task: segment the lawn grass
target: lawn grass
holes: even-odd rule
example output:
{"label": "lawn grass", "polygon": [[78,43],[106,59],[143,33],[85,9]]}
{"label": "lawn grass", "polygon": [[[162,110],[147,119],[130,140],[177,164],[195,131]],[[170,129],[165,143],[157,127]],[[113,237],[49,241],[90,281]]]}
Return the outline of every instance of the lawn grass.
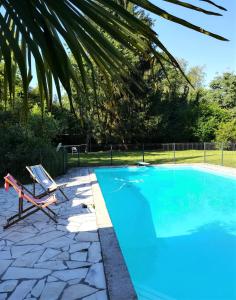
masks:
{"label": "lawn grass", "polygon": [[[174,160],[174,151],[145,151],[144,156],[145,161],[153,164],[174,163],[204,163],[204,150],[183,150],[181,151],[176,151]],[[102,151],[100,152],[80,153],[79,166],[107,166],[111,165],[111,155],[110,151]],[[135,165],[138,161],[142,161],[143,157],[141,151],[113,151],[112,156],[112,165]],[[205,162],[207,163],[221,165],[222,161],[222,152],[219,150],[207,150]],[[236,151],[223,151],[223,158],[224,166],[236,167]],[[78,156],[76,155],[68,154],[68,167],[78,166]]]}

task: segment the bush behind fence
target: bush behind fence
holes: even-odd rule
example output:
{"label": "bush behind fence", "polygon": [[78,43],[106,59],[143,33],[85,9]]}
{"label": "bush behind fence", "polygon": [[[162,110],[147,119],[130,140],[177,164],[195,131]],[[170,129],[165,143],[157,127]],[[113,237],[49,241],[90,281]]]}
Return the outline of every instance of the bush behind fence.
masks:
{"label": "bush behind fence", "polygon": [[0,185],[4,184],[3,183],[3,178],[7,173],[11,173],[15,177],[23,183],[31,182],[30,176],[26,170],[26,166],[38,164],[42,164],[53,177],[64,174],[66,170],[65,165],[67,160],[64,151],[56,152],[54,147],[46,145],[40,148],[38,147],[29,147],[25,150],[25,146],[22,151],[18,149],[14,149],[10,152],[0,152],[0,169]]}

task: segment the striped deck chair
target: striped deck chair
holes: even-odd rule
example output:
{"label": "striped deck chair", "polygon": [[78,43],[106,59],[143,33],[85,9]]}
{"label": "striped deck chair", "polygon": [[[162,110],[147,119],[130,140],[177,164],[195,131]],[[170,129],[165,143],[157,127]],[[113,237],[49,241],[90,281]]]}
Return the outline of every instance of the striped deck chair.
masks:
{"label": "striped deck chair", "polygon": [[37,165],[31,166],[26,166],[26,168],[30,174],[34,182],[34,195],[35,193],[35,184],[36,182],[41,186],[44,191],[41,195],[41,196],[48,195],[51,193],[57,191],[55,190],[59,190],[66,199],[67,200],[69,201],[68,197],[65,194],[62,189],[64,186],[65,188],[65,184],[58,185],[47,172],[41,164]]}
{"label": "striped deck chair", "polygon": [[[8,175],[4,177],[5,181],[5,187],[6,191],[8,191],[10,186],[12,186],[18,194],[19,200],[18,213],[14,215],[7,219],[7,222],[5,226],[4,224],[4,229],[5,229],[25,218],[34,213],[40,210],[56,223],[57,223],[56,217],[56,213],[48,207],[57,201],[55,194],[47,197],[39,198],[35,196],[24,186],[15,179],[12,175],[8,174]],[[27,202],[32,204],[24,209],[23,204],[24,200]]]}

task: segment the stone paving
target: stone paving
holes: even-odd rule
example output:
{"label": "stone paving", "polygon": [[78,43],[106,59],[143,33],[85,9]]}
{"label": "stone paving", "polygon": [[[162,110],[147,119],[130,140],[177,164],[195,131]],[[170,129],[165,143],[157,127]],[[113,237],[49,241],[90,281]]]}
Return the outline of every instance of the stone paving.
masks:
{"label": "stone paving", "polygon": [[[58,214],[58,221],[57,225],[40,211],[36,213],[5,230],[2,228],[7,218],[17,212],[18,201],[16,192],[11,188],[8,193],[1,187],[0,191],[0,300],[14,300],[29,299],[52,300],[56,299],[69,300],[79,299],[88,300],[107,300],[106,286],[99,237],[98,237],[95,212],[89,174],[87,169],[73,169],[57,181],[61,183],[67,182],[67,186],[64,190],[71,200],[64,202],[63,195],[57,194],[58,204],[51,208]],[[87,205],[86,209],[83,204]]]}

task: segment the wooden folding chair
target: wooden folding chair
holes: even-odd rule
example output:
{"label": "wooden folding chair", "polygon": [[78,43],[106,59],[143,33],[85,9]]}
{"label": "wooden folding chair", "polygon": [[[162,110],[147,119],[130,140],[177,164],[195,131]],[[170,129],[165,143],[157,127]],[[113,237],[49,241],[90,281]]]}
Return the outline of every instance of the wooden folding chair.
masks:
{"label": "wooden folding chair", "polygon": [[[7,219],[7,222],[5,226],[4,224],[4,229],[5,229],[25,218],[40,210],[56,223],[57,223],[56,217],[56,213],[51,209],[48,207],[52,204],[56,203],[57,199],[56,200],[55,194],[47,197],[41,198],[40,196],[40,198],[32,194],[28,189],[15,179],[12,175],[8,174],[8,175],[4,177],[5,181],[5,188],[7,192],[10,186],[12,186],[18,194],[19,199],[18,212],[18,213],[14,215]],[[27,202],[32,204],[33,205],[26,207],[24,210],[23,205],[23,201],[27,201]]]}
{"label": "wooden folding chair", "polygon": [[45,195],[49,195],[51,193],[57,191],[55,190],[59,190],[66,199],[67,200],[69,201],[69,199],[63,191],[62,188],[65,187],[65,184],[58,185],[52,178],[44,168],[41,164],[37,165],[31,166],[26,166],[26,168],[30,174],[31,178],[32,177],[34,184],[34,195],[35,193],[35,184],[36,182],[41,186],[44,191],[41,195],[41,196]]}

